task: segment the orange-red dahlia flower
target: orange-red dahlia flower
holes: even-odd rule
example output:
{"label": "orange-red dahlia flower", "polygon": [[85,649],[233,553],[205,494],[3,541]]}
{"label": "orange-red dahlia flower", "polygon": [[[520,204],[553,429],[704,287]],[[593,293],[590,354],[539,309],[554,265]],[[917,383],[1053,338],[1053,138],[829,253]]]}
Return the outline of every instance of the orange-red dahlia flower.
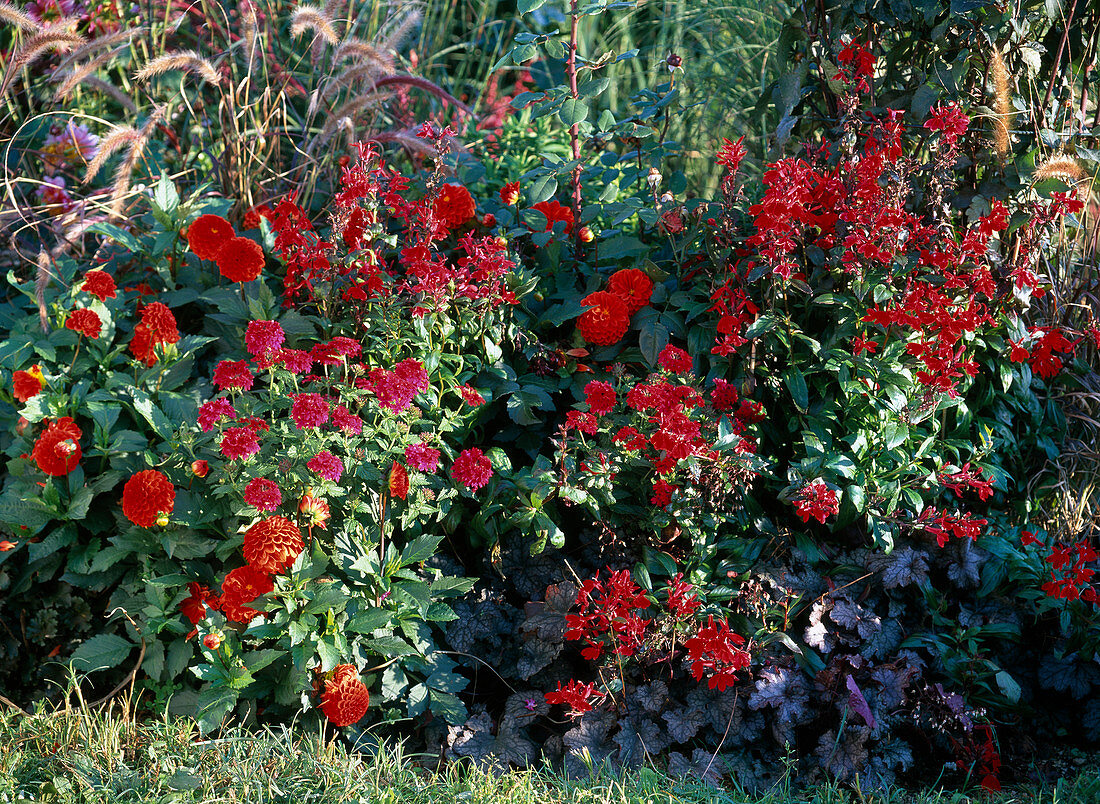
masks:
{"label": "orange-red dahlia flower", "polygon": [[154,342],[147,327],[143,324],[137,324],[135,328],[129,347],[136,360],[142,363],[147,367],[151,367],[157,362],[157,358],[154,348]]}
{"label": "orange-red dahlia flower", "polygon": [[248,623],[262,612],[244,605],[253,601],[259,596],[273,591],[274,583],[269,574],[251,565],[246,565],[228,572],[222,583],[222,594],[218,602],[219,607],[227,619],[235,622]]}
{"label": "orange-red dahlia flower", "polygon": [[221,274],[232,282],[249,282],[255,280],[260,274],[265,262],[263,250],[255,241],[245,237],[233,237],[225,243],[216,258],[217,265]]}
{"label": "orange-red dahlia flower", "polygon": [[476,215],[476,205],[472,196],[466,187],[458,184],[446,184],[441,187],[433,205],[433,212],[438,219],[445,223],[449,229],[456,228],[464,224]]}
{"label": "orange-red dahlia flower", "polygon": [[92,269],[85,274],[81,289],[89,293],[104,302],[109,298],[115,298],[117,294],[117,287],[111,275],[102,270]]}
{"label": "orange-red dahlia flower", "polygon": [[566,224],[565,229],[565,233],[571,233],[575,222],[573,210],[569,207],[563,205],[552,199],[532,205],[532,208],[540,212],[546,217],[547,221],[544,231],[552,231],[556,222],[561,221]]}
{"label": "orange-red dahlia flower", "polygon": [[63,417],[51,422],[47,421],[45,430],[41,433],[32,451],[32,457],[40,469],[48,475],[57,477],[69,474],[79,463],[82,453],[79,443],[82,433],[71,417]]}
{"label": "orange-red dahlia flower", "polygon": [[505,184],[500,191],[499,195],[501,202],[507,206],[512,206],[518,203],[520,196],[520,188],[518,180]]}
{"label": "orange-red dahlia flower", "polygon": [[96,312],[88,308],[79,308],[72,311],[65,322],[65,328],[78,332],[90,339],[98,339],[102,329],[102,321]]}
{"label": "orange-red dahlia flower", "polygon": [[265,218],[270,221],[274,219],[274,214],[271,208],[266,204],[260,204],[248,210],[245,214],[242,223],[242,229],[247,230],[260,228],[260,220]]}
{"label": "orange-red dahlia flower", "polygon": [[609,279],[607,291],[621,298],[627,306],[628,315],[632,315],[649,303],[654,286],[652,280],[642,271],[638,269],[623,269],[615,272]]}
{"label": "orange-red dahlia flower", "polygon": [[13,376],[13,391],[15,396],[19,401],[24,403],[41,392],[44,385],[44,377],[40,367],[36,364],[28,370],[14,371]]}
{"label": "orange-red dahlia flower", "polygon": [[629,325],[629,317],[625,303],[620,297],[605,291],[598,291],[586,296],[581,303],[589,308],[578,318],[577,325],[582,337],[588,342],[600,345],[612,345],[621,340]]}
{"label": "orange-red dahlia flower", "polygon": [[180,338],[176,320],[170,308],[161,302],[151,302],[141,307],[141,322],[148,332],[153,344],[173,344],[178,342]]}
{"label": "orange-red dahlia flower", "polygon": [[163,515],[169,514],[174,510],[175,490],[168,477],[156,470],[144,470],[133,475],[125,484],[122,499],[123,514],[132,522],[141,527],[153,527]]}
{"label": "orange-red dahlia flower", "polygon": [[202,259],[213,260],[217,258],[219,252],[227,241],[235,237],[235,233],[231,224],[224,218],[218,215],[207,214],[201,216],[191,223],[187,231],[186,236],[191,251]]}
{"label": "orange-red dahlia flower", "polygon": [[388,478],[388,486],[391,496],[396,497],[403,500],[406,499],[409,488],[409,480],[407,470],[403,466],[394,460]]}
{"label": "orange-red dahlia flower", "polygon": [[329,507],[326,501],[313,495],[312,489],[307,489],[300,501],[298,508],[299,512],[304,518],[308,526],[327,530],[326,524],[331,515]]}
{"label": "orange-red dahlia flower", "polygon": [[344,727],[358,722],[366,713],[370,700],[369,691],[362,682],[354,665],[348,664],[340,664],[334,670],[331,679],[326,680],[322,696],[321,709],[330,722],[337,727]]}
{"label": "orange-red dahlia flower", "polygon": [[300,529],[291,521],[281,516],[273,516],[255,523],[245,532],[243,548],[244,556],[250,565],[269,573],[280,572],[293,563],[304,547]]}

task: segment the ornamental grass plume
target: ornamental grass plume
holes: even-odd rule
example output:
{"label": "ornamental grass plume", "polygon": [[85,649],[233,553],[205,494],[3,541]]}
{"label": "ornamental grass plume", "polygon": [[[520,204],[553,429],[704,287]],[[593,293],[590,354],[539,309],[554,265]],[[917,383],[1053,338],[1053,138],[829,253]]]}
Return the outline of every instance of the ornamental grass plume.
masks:
{"label": "ornamental grass plume", "polygon": [[280,573],[291,565],[304,548],[300,529],[294,523],[282,516],[274,516],[259,521],[250,527],[244,535],[243,551],[245,559],[250,565],[269,573]]}
{"label": "ornamental grass plume", "polygon": [[51,476],[58,477],[67,475],[77,467],[82,456],[79,440],[82,436],[82,432],[71,417],[62,417],[52,421],[46,419],[46,426],[33,447],[31,456],[41,471]]}
{"label": "ornamental grass plume", "polygon": [[159,523],[166,524],[167,515],[173,513],[175,498],[175,489],[167,476],[156,470],[144,470],[133,475],[125,484],[121,501],[123,513],[131,522],[140,527],[149,528]]}
{"label": "ornamental grass plume", "polygon": [[351,725],[362,719],[369,707],[370,697],[368,690],[361,680],[355,666],[350,664],[336,665],[332,673],[332,677],[325,681],[322,697],[321,708],[327,719],[336,727],[343,727]]}

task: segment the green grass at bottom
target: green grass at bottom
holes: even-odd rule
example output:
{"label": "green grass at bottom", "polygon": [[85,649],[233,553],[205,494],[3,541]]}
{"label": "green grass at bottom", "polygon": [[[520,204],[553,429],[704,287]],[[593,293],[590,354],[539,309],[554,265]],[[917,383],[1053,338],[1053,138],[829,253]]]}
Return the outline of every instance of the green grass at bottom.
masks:
{"label": "green grass at bottom", "polygon": [[421,765],[399,745],[390,745],[372,757],[348,750],[344,743],[320,733],[289,729],[257,731],[231,727],[214,739],[201,739],[190,721],[180,720],[134,722],[120,706],[100,713],[81,708],[31,716],[0,712],[0,804],[24,801],[65,804],[150,804],[286,802],[290,804],[425,804],[437,802],[472,804],[756,804],[973,804],[1093,804],[1100,801],[1100,774],[1096,771],[1040,789],[1008,791],[999,794],[893,790],[885,793],[866,793],[832,784],[801,790],[786,786],[755,796],[674,778],[648,768],[626,773],[599,772],[584,780],[567,780],[548,769],[495,775],[461,764],[447,765],[439,774]]}

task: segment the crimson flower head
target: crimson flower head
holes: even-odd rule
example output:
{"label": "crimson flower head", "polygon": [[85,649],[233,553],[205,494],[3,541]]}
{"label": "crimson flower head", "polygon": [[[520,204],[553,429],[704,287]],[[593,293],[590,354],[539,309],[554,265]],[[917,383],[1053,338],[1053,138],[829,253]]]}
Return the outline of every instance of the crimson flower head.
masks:
{"label": "crimson flower head", "polygon": [[813,517],[823,524],[830,515],[835,515],[839,513],[839,504],[836,492],[825,484],[824,480],[818,478],[802,487],[794,499],[797,514],[804,523]]}
{"label": "crimson flower head", "polygon": [[629,325],[628,309],[620,297],[605,291],[597,291],[585,297],[581,302],[587,309],[577,320],[578,331],[586,341],[599,345],[612,345],[621,340]]}
{"label": "crimson flower head", "polygon": [[590,435],[595,435],[598,430],[598,423],[593,413],[575,410],[571,410],[567,412],[565,427],[567,431],[575,430],[578,432]]}
{"label": "crimson flower head", "polygon": [[249,323],[246,329],[245,344],[247,351],[254,356],[258,356],[279,349],[285,340],[285,333],[281,325],[277,321],[261,320],[254,320]]}
{"label": "crimson flower head", "polygon": [[246,361],[221,360],[215,369],[212,381],[215,387],[222,390],[229,389],[234,389],[246,391],[252,388],[254,381],[254,377]]}
{"label": "crimson flower head", "polygon": [[370,700],[369,691],[363,683],[354,665],[342,664],[335,667],[331,678],[325,681],[321,704],[321,710],[332,724],[337,727],[343,727],[351,725],[362,719],[368,709]]}
{"label": "crimson flower head", "polygon": [[275,511],[282,502],[282,494],[278,485],[273,481],[263,478],[253,478],[246,486],[244,493],[244,499],[246,503],[261,511]]}
{"label": "crimson flower head", "polygon": [[331,515],[327,502],[323,498],[315,497],[311,489],[307,489],[300,500],[298,509],[308,526],[326,529],[326,524]]}
{"label": "crimson flower head", "polygon": [[738,634],[731,632],[725,619],[716,625],[713,616],[709,616],[707,625],[701,628],[696,635],[685,642],[693,677],[697,680],[701,680],[704,674],[709,672],[708,688],[722,691],[735,683],[737,671],[748,668],[751,663],[751,655],[741,647],[745,644],[745,639]]}
{"label": "crimson flower head", "polygon": [[223,418],[235,416],[235,410],[230,399],[221,397],[202,404],[199,408],[197,422],[202,432],[209,432]]}
{"label": "crimson flower head", "polygon": [[324,449],[307,463],[307,467],[322,477],[335,482],[339,480],[343,472],[344,467],[340,459],[332,453]]}
{"label": "crimson flower head", "polygon": [[303,429],[317,428],[329,421],[329,403],[322,394],[312,393],[294,394],[294,401],[291,410],[291,416],[298,428]]}
{"label": "crimson flower head", "polygon": [[258,452],[260,448],[259,439],[256,429],[248,426],[227,428],[224,432],[220,446],[221,451],[225,457],[231,460],[248,458]]}
{"label": "crimson flower head", "polygon": [[97,339],[101,333],[102,321],[96,312],[88,308],[79,308],[72,311],[65,322],[66,328],[77,332],[90,339]]}
{"label": "crimson flower head", "polygon": [[115,298],[117,294],[117,287],[111,275],[102,270],[96,269],[86,272],[80,289],[98,298],[101,302],[105,302],[108,298]]}
{"label": "crimson flower head", "polygon": [[513,181],[504,185],[499,194],[501,202],[507,206],[512,206],[518,203],[520,196],[520,186],[518,181]]}
{"label": "crimson flower head", "polygon": [[262,246],[247,237],[233,237],[224,243],[217,255],[216,261],[220,274],[232,282],[241,283],[253,281],[259,276],[265,262]]}
{"label": "crimson flower head", "polygon": [[179,603],[179,610],[189,621],[192,625],[196,625],[205,618],[207,611],[207,602],[216,597],[206,588],[197,582],[189,582],[187,586],[190,596]]}
{"label": "crimson flower head", "polygon": [[966,133],[969,122],[969,117],[963,113],[957,103],[939,104],[931,108],[929,118],[924,125],[925,129],[932,131],[940,131],[945,142],[949,145],[955,145],[958,139]]}
{"label": "crimson flower head", "polygon": [[199,216],[189,227],[186,234],[190,250],[203,260],[214,260],[227,241],[236,236],[231,224],[221,216],[210,214]]}
{"label": "crimson flower head", "polygon": [[627,309],[627,315],[631,316],[639,310],[649,304],[654,287],[653,281],[641,269],[622,269],[610,275],[606,291],[622,299]]}
{"label": "crimson flower head", "polygon": [[31,455],[39,468],[48,475],[58,477],[67,475],[77,467],[82,456],[82,452],[79,441],[83,433],[71,417],[63,417],[53,421],[47,420],[45,429],[40,435],[34,446]]}
{"label": "crimson flower head", "polygon": [[462,451],[455,460],[451,470],[452,478],[463,485],[472,492],[476,491],[488,483],[492,475],[492,467],[489,459],[479,448],[469,448]]}
{"label": "crimson flower head", "polygon": [[715,386],[711,392],[711,402],[716,412],[723,413],[732,411],[737,404],[739,397],[736,387],[724,379],[719,378],[715,380]]}
{"label": "crimson flower head", "polygon": [[392,496],[402,500],[406,499],[409,489],[409,480],[407,471],[404,466],[394,460],[388,478],[388,488],[391,495]]}
{"label": "crimson flower head", "polygon": [[39,394],[44,386],[44,376],[39,366],[35,364],[28,370],[14,371],[13,376],[13,391],[16,398],[21,402],[25,402]]}
{"label": "crimson flower head", "polygon": [[417,470],[430,473],[435,471],[438,467],[440,459],[440,451],[422,443],[417,443],[406,446],[404,453],[407,465]]}
{"label": "crimson flower head", "polygon": [[691,372],[693,368],[693,362],[691,356],[684,350],[670,344],[664,347],[658,356],[658,365],[672,373],[678,374],[682,374]]}
{"label": "crimson flower head", "polygon": [[727,138],[723,138],[723,143],[716,156],[716,163],[726,167],[730,173],[736,173],[740,164],[747,152],[743,144],[744,140],[744,135],[735,142],[733,142]]}
{"label": "crimson flower head", "polygon": [[126,483],[123,490],[122,505],[123,513],[131,522],[140,527],[151,528],[174,510],[175,490],[169,478],[157,470],[144,470],[133,475]]}
{"label": "crimson flower head", "polygon": [[468,384],[462,384],[458,389],[466,405],[476,407],[485,404],[486,400],[477,390]]}
{"label": "crimson flower head", "polygon": [[615,388],[607,382],[594,380],[587,383],[584,390],[586,397],[586,401],[592,414],[599,416],[609,413],[614,407],[617,398]]}

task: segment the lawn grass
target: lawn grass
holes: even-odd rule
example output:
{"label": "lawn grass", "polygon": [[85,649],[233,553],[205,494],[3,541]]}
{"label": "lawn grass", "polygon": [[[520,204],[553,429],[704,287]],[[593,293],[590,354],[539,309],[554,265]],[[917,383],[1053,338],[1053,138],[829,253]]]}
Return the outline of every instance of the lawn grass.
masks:
{"label": "lawn grass", "polygon": [[395,744],[372,756],[349,751],[345,743],[320,733],[290,728],[256,731],[233,726],[214,739],[201,739],[191,722],[181,719],[135,721],[123,706],[101,711],[80,707],[28,716],[10,712],[0,713],[0,804],[23,801],[87,804],[258,802],[346,804],[426,804],[433,801],[480,804],[721,804],[728,802],[770,804],[957,804],[984,802],[995,804],[1090,804],[1100,800],[1100,775],[1096,770],[1042,789],[1024,789],[995,795],[938,791],[870,793],[830,784],[802,791],[784,785],[761,796],[711,788],[695,781],[676,779],[648,768],[625,774],[602,771],[585,780],[568,780],[548,770],[509,773],[500,777],[463,765],[449,765],[437,774]]}

